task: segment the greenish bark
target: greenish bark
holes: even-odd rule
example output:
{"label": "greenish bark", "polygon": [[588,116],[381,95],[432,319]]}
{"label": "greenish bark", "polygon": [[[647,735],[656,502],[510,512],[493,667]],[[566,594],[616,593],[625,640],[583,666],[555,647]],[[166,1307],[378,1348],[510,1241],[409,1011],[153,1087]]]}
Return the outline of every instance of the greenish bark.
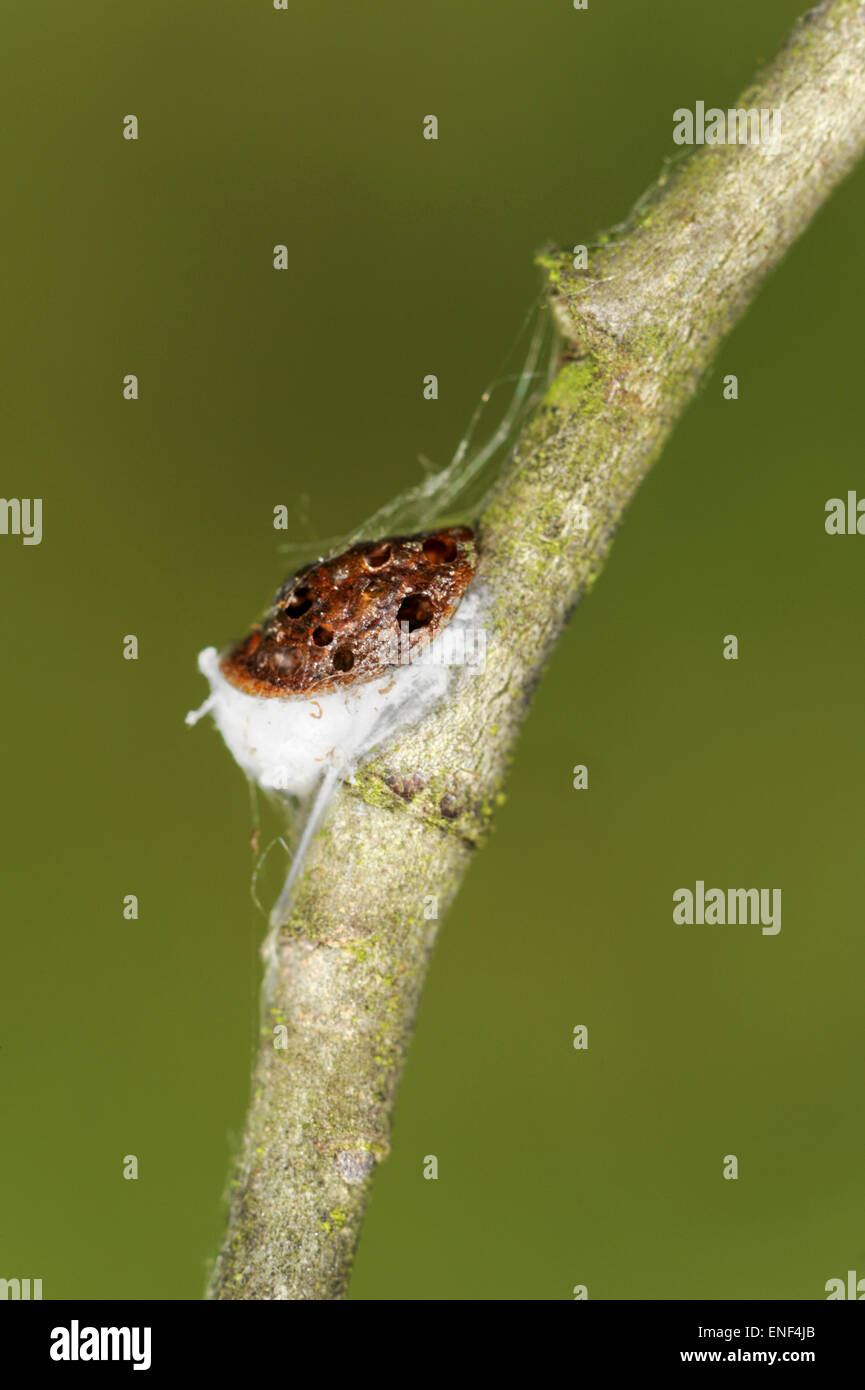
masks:
{"label": "greenish bark", "polygon": [[[279,923],[270,1017],[264,1020],[255,1085],[232,1194],[227,1233],[208,1296],[219,1299],[338,1299],[344,1297],[374,1165],[387,1155],[395,1095],[437,926],[490,822],[533,687],[573,608],[597,577],[623,513],[711,362],[723,338],[753,299],[759,286],[865,148],[865,2],[833,0],[818,6],[798,25],[780,56],[736,106],[782,110],[781,149],[771,156],[752,145],[707,146],[666,173],[630,223],[590,252],[588,270],[574,270],[569,255],[542,256],[567,352],[547,395],[525,430],[480,519],[478,580],[491,596],[493,636],[484,671],[458,683],[446,703],[360,769],[354,785],[342,785],[311,847],[285,921]],[[272,1027],[283,1021],[288,1031],[288,1049],[275,1049]]]}

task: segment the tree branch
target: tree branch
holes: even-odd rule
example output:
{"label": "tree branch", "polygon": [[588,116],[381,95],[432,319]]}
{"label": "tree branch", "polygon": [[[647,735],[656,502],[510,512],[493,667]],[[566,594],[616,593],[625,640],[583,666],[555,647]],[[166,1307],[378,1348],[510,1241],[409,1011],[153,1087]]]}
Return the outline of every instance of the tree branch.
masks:
{"label": "tree branch", "polygon": [[[865,0],[830,0],[801,21],[778,58],[737,106],[781,110],[781,149],[772,155],[753,145],[706,146],[665,174],[626,228],[591,253],[588,271],[573,270],[570,255],[544,256],[555,316],[569,347],[556,378],[523,434],[480,519],[478,580],[490,594],[493,642],[483,672],[462,678],[445,704],[360,768],[354,785],[341,786],[309,854],[278,937],[270,1016],[264,1020],[253,1096],[233,1189],[227,1233],[208,1296],[219,1299],[339,1299],[345,1292],[374,1165],[387,1155],[395,1095],[436,929],[491,818],[532,689],[573,608],[598,575],[621,516],[732,325],[752,301],[760,284],[865,148]],[[288,1048],[274,1048],[273,1024],[288,1028]]]}

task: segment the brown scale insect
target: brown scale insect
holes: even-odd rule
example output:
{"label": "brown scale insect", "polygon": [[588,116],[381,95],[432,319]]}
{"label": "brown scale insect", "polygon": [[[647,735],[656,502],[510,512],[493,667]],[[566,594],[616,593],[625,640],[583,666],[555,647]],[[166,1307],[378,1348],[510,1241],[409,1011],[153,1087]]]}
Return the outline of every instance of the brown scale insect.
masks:
{"label": "brown scale insect", "polygon": [[220,667],[226,680],[247,694],[270,697],[313,694],[379,676],[407,652],[409,660],[449,622],[473,576],[476,563],[473,531],[467,527],[449,527],[430,532],[357,545],[336,556],[307,565],[283,584],[265,618],[221,659]]}

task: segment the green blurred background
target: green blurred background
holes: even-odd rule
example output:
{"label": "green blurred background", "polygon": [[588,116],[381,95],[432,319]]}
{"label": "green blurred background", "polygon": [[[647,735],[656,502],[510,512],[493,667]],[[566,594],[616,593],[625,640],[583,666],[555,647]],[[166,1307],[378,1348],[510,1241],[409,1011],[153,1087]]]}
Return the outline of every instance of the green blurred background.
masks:
{"label": "green blurred background", "polygon": [[[2,536],[3,745],[0,1277],[42,1277],[45,1297],[198,1299],[223,1228],[222,1194],[248,1096],[263,919],[250,900],[250,812],[244,780],[208,724],[190,732],[182,718],[205,697],[196,652],[240,635],[285,576],[272,507],[294,508],[297,540],[346,531],[421,475],[418,454],[445,463],[540,287],[532,256],[543,244],[586,242],[625,214],[671,152],[672,110],[700,99],[725,107],[780,45],[803,0],[618,0],[575,13],[569,0],[297,5],[276,13],[268,0],[150,0],[147,5],[45,2],[6,11],[1,65],[5,137],[2,494],[45,498],[42,546]],[[861,460],[864,170],[841,188],[763,292],[629,512],[603,576],[563,639],[527,723],[497,829],[442,930],[398,1107],[393,1155],[379,1172],[357,1259],[354,1299],[567,1299],[578,1282],[595,1298],[822,1298],[825,1280],[865,1266],[862,1180],[863,773],[862,539],[825,536],[824,501],[865,483]],[[700,878],[709,885],[782,887],[783,929],[673,927],[671,892]],[[721,660],[723,634],[740,635],[739,662]],[[290,272],[270,268],[276,242],[289,245]],[[125,633],[140,637],[139,662],[120,659]],[[122,400],[122,376],[139,374],[141,399]],[[739,402],[722,401],[724,373],[739,375]],[[589,764],[589,791],[571,789],[574,763]],[[439,374],[440,400],[422,400],[425,373]],[[137,144],[120,138],[126,113],[142,123]],[[425,114],[439,116],[438,143],[420,138]],[[125,893],[140,896],[140,920],[122,919]],[[721,1179],[726,1153],[739,1155],[739,1181]],[[589,1052],[572,1049],[575,1024],[589,1025]],[[140,1180],[122,1180],[127,1153],[139,1155]],[[421,1177],[427,1153],[439,1156],[439,1181]]]}

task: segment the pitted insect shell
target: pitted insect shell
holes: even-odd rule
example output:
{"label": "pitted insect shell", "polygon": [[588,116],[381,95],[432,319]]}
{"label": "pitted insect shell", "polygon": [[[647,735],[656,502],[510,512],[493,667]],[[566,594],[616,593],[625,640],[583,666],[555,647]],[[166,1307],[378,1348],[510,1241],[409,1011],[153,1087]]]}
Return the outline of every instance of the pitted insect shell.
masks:
{"label": "pitted insect shell", "polygon": [[450,527],[427,533],[360,544],[336,556],[306,566],[283,584],[263,622],[221,659],[220,668],[227,681],[247,694],[269,697],[309,695],[377,677],[397,661],[406,661],[448,624],[475,572],[474,534],[469,527]]}

